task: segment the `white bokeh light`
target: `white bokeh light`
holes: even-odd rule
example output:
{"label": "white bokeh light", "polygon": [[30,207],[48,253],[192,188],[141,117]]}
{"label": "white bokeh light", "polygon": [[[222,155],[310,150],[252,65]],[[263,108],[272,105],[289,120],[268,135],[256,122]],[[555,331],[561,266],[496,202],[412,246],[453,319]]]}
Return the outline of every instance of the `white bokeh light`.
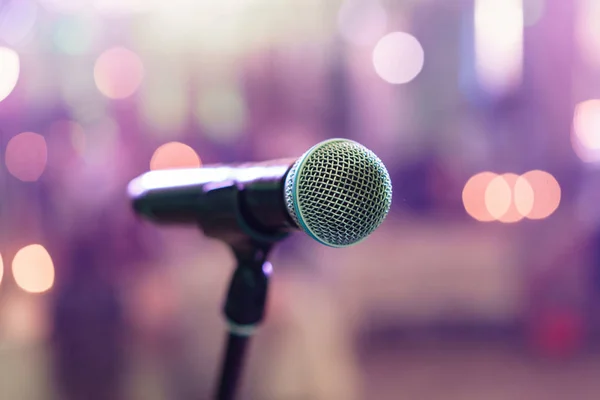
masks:
{"label": "white bokeh light", "polygon": [[573,127],[571,136],[573,148],[575,152],[583,162],[597,163],[600,162],[600,99],[593,99],[581,102],[576,106],[573,121]]}
{"label": "white bokeh light", "polygon": [[376,73],[384,80],[393,84],[403,84],[412,81],[422,70],[424,63],[424,51],[418,40],[413,36],[407,33],[401,32],[393,32],[385,36],[379,40],[373,51],[373,63]]}
{"label": "white bokeh light", "polygon": [[53,286],[55,277],[54,265],[51,257],[47,250],[40,244],[33,244],[22,248],[18,251],[13,260],[12,265],[13,276],[15,281],[20,288],[31,293],[40,293],[45,292]]}
{"label": "white bokeh light", "polygon": [[14,50],[4,47],[0,47],[0,101],[4,100],[12,92],[16,85],[19,77],[20,69],[20,62],[18,54]]}
{"label": "white bokeh light", "polygon": [[600,3],[596,0],[580,0],[577,5],[577,12],[575,28],[575,37],[580,49],[582,58],[592,67],[596,67],[600,66],[600,31],[598,28],[598,20],[600,17]]}
{"label": "white bokeh light", "polygon": [[522,0],[476,0],[475,5],[474,23],[475,27],[475,60],[478,79],[481,86],[486,92],[496,95],[503,95],[510,92],[520,85],[522,79],[523,59],[523,40],[524,20]]}

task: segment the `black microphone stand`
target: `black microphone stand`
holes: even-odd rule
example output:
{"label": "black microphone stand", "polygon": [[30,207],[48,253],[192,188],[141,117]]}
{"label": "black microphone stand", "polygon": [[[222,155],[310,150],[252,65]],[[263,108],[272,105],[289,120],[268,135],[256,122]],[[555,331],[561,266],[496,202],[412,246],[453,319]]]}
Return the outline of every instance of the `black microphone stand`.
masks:
{"label": "black microphone stand", "polygon": [[[274,244],[286,238],[290,232],[278,232],[268,233],[256,231],[244,216],[244,206],[240,201],[240,193],[245,189],[234,182],[228,182],[206,192],[205,196],[212,197],[210,204],[216,204],[220,206],[207,211],[204,215],[202,228],[206,236],[218,239],[229,245],[235,256],[237,264],[231,280],[224,307],[224,312],[228,325],[227,342],[218,385],[215,395],[216,400],[232,400],[237,390],[242,372],[245,355],[251,337],[264,317],[269,277],[273,268],[266,258]],[[229,210],[237,210],[233,214]]]}
{"label": "black microphone stand", "polygon": [[222,363],[216,399],[221,400],[233,400],[238,387],[244,364],[244,359],[250,339],[263,318],[267,296],[268,282],[272,267],[266,258],[271,245],[255,243],[244,249],[233,248],[237,261],[237,266],[232,277],[225,303],[224,311],[229,327],[226,349]]}

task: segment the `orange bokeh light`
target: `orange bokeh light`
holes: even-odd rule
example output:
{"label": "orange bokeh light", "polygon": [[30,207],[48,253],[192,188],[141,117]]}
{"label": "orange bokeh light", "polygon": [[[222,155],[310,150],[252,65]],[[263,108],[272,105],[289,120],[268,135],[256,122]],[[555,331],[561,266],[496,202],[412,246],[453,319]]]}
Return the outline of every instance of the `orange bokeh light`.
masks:
{"label": "orange bokeh light", "polygon": [[23,132],[10,139],[6,147],[5,157],[5,161],[8,171],[16,178],[26,182],[32,182],[38,180],[46,168],[47,160],[47,145],[44,137],[36,133],[30,132]]}
{"label": "orange bokeh light", "polygon": [[497,174],[490,172],[482,172],[470,178],[465,185],[462,194],[463,205],[466,211],[470,216],[476,220],[483,222],[493,221],[495,218],[491,215],[486,206],[485,197],[486,189],[492,180],[496,178]]}
{"label": "orange bokeh light", "polygon": [[533,201],[533,193],[527,190],[528,181],[519,180],[519,175],[512,173],[507,173],[502,175],[502,177],[508,186],[510,193],[510,200],[508,208],[505,213],[498,217],[498,221],[505,223],[514,223],[523,219],[525,215],[519,210],[528,207]]}
{"label": "orange bokeh light", "polygon": [[[12,93],[18,82],[20,73],[20,62],[19,55],[12,49],[4,47],[0,47],[0,101],[2,101],[8,97]],[[6,14],[2,17],[6,18]]]}
{"label": "orange bokeh light", "polygon": [[523,176],[519,176],[514,184],[513,191],[513,197],[514,205],[516,209],[522,217],[527,217],[531,212],[534,206],[535,198],[535,194],[533,189],[529,181]]}
{"label": "orange bokeh light", "polygon": [[520,221],[524,218],[535,219],[542,219],[551,215],[559,207],[561,196],[561,188],[557,181],[550,173],[538,170],[534,170],[520,176],[513,173],[507,173],[500,175],[490,172],[483,172],[475,175],[466,183],[462,194],[463,204],[468,214],[478,221],[487,222],[497,220],[504,223],[512,223]]}
{"label": "orange bokeh light", "polygon": [[509,210],[512,203],[512,188],[503,175],[498,175],[487,185],[485,192],[485,204],[488,211],[493,218],[497,220],[503,217]]}
{"label": "orange bokeh light", "polygon": [[533,190],[534,196],[534,200],[531,212],[526,215],[527,218],[532,219],[544,219],[554,213],[560,204],[561,198],[561,189],[559,184],[555,178],[550,173],[539,170],[533,170],[535,171],[530,171],[523,175],[523,178],[528,181]]}
{"label": "orange bokeh light", "polygon": [[47,251],[42,245],[36,244],[32,244],[19,250],[15,256],[12,263],[12,270],[15,281],[19,287],[28,292],[33,293],[41,293],[50,289],[54,285],[55,272],[53,262],[51,257]]}
{"label": "orange bokeh light", "polygon": [[179,142],[169,142],[156,149],[150,161],[150,169],[153,170],[172,169],[183,168],[197,168],[201,166],[201,162],[200,158],[194,149],[187,145]]}

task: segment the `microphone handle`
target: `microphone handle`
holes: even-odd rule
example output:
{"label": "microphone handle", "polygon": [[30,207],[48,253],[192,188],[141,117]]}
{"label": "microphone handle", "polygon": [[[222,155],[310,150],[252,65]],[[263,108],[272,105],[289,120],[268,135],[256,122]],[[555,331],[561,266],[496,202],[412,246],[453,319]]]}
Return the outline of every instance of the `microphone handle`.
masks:
{"label": "microphone handle", "polygon": [[[153,171],[144,174],[132,181],[129,186],[129,194],[132,199],[135,211],[146,218],[162,224],[187,224],[194,225],[214,220],[215,212],[234,215],[240,213],[248,225],[254,229],[268,234],[286,232],[296,228],[286,209],[283,190],[286,176],[296,159],[285,159],[256,163],[209,165],[194,169],[165,170]],[[239,209],[226,209],[232,204],[224,204],[216,192],[228,187],[237,191],[237,202]]]}

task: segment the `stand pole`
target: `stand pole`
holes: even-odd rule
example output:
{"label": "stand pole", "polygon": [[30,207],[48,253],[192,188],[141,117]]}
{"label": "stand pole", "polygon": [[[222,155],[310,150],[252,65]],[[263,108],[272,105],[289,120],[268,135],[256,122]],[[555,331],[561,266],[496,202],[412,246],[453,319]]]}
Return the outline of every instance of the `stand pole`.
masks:
{"label": "stand pole", "polygon": [[235,393],[243,367],[244,356],[245,356],[249,341],[249,337],[237,335],[230,332],[227,342],[225,357],[222,368],[220,381],[217,398],[219,400],[233,400]]}
{"label": "stand pole", "polygon": [[256,245],[245,247],[243,251],[233,248],[238,264],[231,281],[224,309],[229,328],[227,343],[222,365],[216,397],[217,400],[233,400],[242,374],[245,356],[250,339],[259,323],[262,321],[266,302],[269,276],[272,270],[271,264],[265,261],[270,245]]}

